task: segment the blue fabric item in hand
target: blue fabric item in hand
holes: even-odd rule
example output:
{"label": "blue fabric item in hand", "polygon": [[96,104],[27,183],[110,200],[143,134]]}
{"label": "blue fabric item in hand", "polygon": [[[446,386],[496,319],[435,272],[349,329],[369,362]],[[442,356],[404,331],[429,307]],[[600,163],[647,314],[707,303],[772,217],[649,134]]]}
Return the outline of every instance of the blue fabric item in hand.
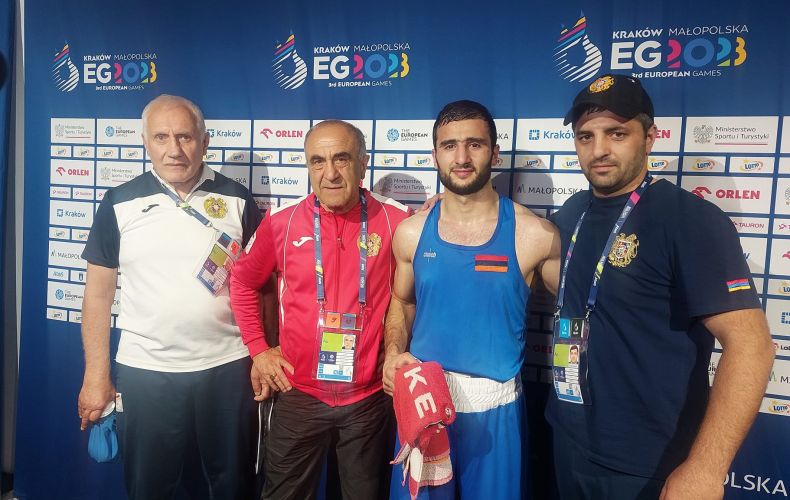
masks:
{"label": "blue fabric item in hand", "polygon": [[118,451],[118,441],[115,424],[116,419],[116,415],[114,412],[109,415],[101,419],[91,427],[88,444],[88,454],[95,460],[100,463],[112,461],[117,455]]}

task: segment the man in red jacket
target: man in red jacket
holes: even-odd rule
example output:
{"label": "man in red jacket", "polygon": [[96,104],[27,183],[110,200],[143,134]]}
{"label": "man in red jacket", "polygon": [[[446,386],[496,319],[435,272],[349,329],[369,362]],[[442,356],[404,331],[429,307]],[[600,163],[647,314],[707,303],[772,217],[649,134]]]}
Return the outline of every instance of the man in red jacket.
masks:
{"label": "man in red jacket", "polygon": [[[270,210],[232,273],[231,296],[234,313],[253,361],[255,395],[259,401],[278,391],[272,414],[265,461],[265,499],[314,499],[324,458],[331,446],[336,450],[343,499],[386,498],[389,456],[393,441],[387,430],[391,421],[391,399],[382,392],[383,320],[389,302],[395,265],[390,245],[396,226],[408,216],[408,207],[360,188],[368,161],[363,133],[349,123],[330,119],[311,128],[305,139],[305,154],[313,193],[293,204]],[[279,322],[279,347],[270,347],[264,338],[257,291],[264,286],[273,271],[277,274],[280,307]]]}

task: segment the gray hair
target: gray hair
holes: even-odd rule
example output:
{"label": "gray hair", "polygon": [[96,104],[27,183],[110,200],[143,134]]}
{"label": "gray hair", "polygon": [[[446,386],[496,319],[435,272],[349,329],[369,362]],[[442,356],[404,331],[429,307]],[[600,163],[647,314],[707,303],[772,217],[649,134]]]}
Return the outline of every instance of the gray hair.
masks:
{"label": "gray hair", "polygon": [[358,145],[358,158],[362,161],[367,153],[365,139],[363,132],[359,128],[348,122],[336,119],[329,119],[320,122],[312,127],[307,133],[304,138],[304,143],[306,144],[312,131],[320,127],[331,125],[340,125],[344,127],[354,135]]}
{"label": "gray hair", "polygon": [[195,123],[201,134],[206,134],[206,129],[205,120],[202,112],[198,106],[191,101],[183,97],[165,94],[161,94],[149,102],[142,111],[142,132],[144,136],[147,128],[147,121],[151,111],[156,106],[162,104],[179,105],[189,110],[193,116]]}

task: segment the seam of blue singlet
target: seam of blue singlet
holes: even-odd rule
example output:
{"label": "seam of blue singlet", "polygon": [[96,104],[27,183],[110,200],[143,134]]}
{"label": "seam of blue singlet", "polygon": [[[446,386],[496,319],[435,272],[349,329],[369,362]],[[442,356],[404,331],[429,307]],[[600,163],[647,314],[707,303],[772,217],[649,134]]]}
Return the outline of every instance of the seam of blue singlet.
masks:
{"label": "seam of blue singlet", "polygon": [[437,244],[462,251],[473,252],[477,252],[486,248],[494,244],[501,229],[503,217],[503,197],[499,196],[498,218],[496,228],[487,242],[477,246],[460,245],[448,242],[441,238],[438,231],[438,224],[440,216],[440,210],[441,200],[436,204],[429,215],[429,218],[433,218],[430,222],[434,238]]}

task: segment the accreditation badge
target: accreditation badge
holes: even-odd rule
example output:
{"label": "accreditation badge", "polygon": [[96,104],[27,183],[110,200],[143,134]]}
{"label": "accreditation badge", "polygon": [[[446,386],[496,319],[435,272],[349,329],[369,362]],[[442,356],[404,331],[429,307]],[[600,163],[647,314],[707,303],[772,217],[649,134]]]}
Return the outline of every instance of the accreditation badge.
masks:
{"label": "accreditation badge", "polygon": [[358,314],[325,311],[321,310],[319,316],[317,335],[314,378],[317,380],[350,383],[354,381],[354,372],[357,359],[358,345],[363,324],[362,315]]}
{"label": "accreditation badge", "polygon": [[199,282],[209,290],[215,296],[219,294],[226,284],[231,269],[236,260],[240,257],[241,251],[241,245],[227,234],[223,232],[216,231],[214,239],[199,263],[195,275]]}
{"label": "accreditation badge", "polygon": [[553,335],[553,376],[555,392],[560,401],[578,404],[591,404],[588,380],[587,381],[588,367],[587,353],[589,337],[589,318],[570,318],[556,317]]}

